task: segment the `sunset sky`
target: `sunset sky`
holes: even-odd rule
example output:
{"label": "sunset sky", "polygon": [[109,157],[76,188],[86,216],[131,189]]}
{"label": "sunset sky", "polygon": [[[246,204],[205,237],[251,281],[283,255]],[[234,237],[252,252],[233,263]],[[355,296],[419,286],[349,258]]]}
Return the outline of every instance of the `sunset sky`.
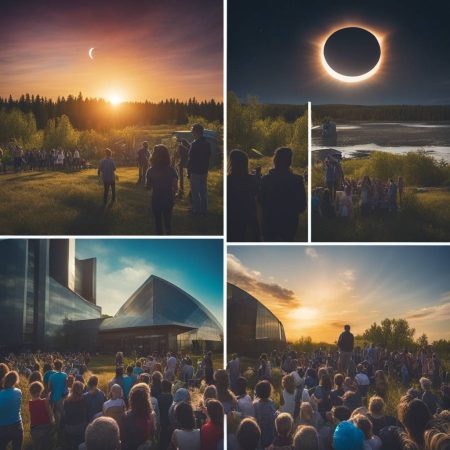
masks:
{"label": "sunset sky", "polygon": [[425,332],[431,340],[450,339],[450,280],[449,275],[450,247],[338,246],[303,247],[291,246],[247,246],[243,247],[229,246],[228,251],[228,281],[235,284],[253,295],[266,306],[283,322],[288,340],[295,340],[302,336],[311,336],[314,341],[335,342],[344,325],[349,322],[355,334],[361,333],[375,321],[379,322],[385,318],[406,318],[416,330],[416,338]]}
{"label": "sunset sky", "polygon": [[[178,98],[182,101],[194,96],[200,100],[214,98],[221,101],[223,94],[223,9],[221,0],[138,0],[122,1],[116,0],[82,1],[52,0],[46,2],[5,0],[0,7],[2,22],[0,29],[0,97],[17,96],[27,93],[55,98],[59,96],[76,95],[81,91],[85,97],[119,98],[124,101],[157,101],[168,98]],[[89,59],[88,51],[93,47],[93,59]]]}

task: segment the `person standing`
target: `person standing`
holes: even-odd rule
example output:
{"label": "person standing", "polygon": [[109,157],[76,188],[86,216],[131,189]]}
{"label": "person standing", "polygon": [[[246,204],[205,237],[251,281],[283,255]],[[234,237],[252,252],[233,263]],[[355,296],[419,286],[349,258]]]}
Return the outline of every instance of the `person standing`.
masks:
{"label": "person standing", "polygon": [[274,168],[270,170],[268,174],[263,177],[261,181],[261,190],[262,224],[263,237],[265,241],[280,242],[290,242],[294,241],[298,226],[299,216],[306,208],[306,195],[303,178],[302,176],[291,173],[292,153],[292,149],[285,147],[280,147],[275,152],[273,160]]}
{"label": "person standing", "polygon": [[347,374],[348,370],[349,363],[351,359],[354,346],[354,337],[350,330],[350,325],[344,325],[344,331],[340,334],[337,345],[339,350],[339,358],[338,362],[339,372],[345,375]]}
{"label": "person standing", "polygon": [[102,177],[104,188],[104,192],[103,201],[105,206],[108,200],[109,190],[111,188],[112,200],[114,204],[116,196],[115,188],[115,184],[116,174],[115,176],[116,167],[114,162],[112,158],[112,152],[108,147],[105,151],[105,158],[100,161],[98,171],[98,175]]}
{"label": "person standing", "polygon": [[145,184],[146,172],[147,174],[148,167],[148,163],[150,155],[150,153],[148,149],[148,142],[144,140],[142,147],[138,150],[137,155],[137,159],[139,171],[139,175],[138,184]]}
{"label": "person standing", "polygon": [[197,215],[206,215],[207,211],[207,180],[211,150],[211,146],[210,145],[204,136],[204,128],[201,124],[197,123],[192,126],[191,132],[194,138],[190,148],[187,167],[188,171],[188,176],[190,180],[192,200],[192,214]]}
{"label": "person standing", "polygon": [[5,450],[10,442],[12,445],[12,450],[21,450],[23,439],[23,427],[21,415],[21,411],[22,391],[16,387],[19,381],[18,373],[14,371],[10,371],[3,377],[3,387],[0,391],[0,448]]}
{"label": "person standing", "polygon": [[181,139],[178,146],[176,154],[177,160],[179,183],[178,198],[183,198],[184,194],[184,173],[187,166],[190,146],[189,142],[185,139]]}
{"label": "person standing", "polygon": [[56,360],[54,363],[54,368],[57,371],[50,376],[48,386],[50,403],[53,409],[57,425],[59,426],[59,423],[64,411],[63,410],[63,405],[65,397],[68,395],[68,378],[66,373],[62,371],[63,367],[63,364],[61,360]]}
{"label": "person standing", "polygon": [[[156,231],[158,235],[164,234],[164,229],[166,234],[171,234],[172,228],[171,223],[174,204],[174,194],[177,188],[178,178],[177,174],[174,168],[170,166],[170,156],[167,147],[163,145],[156,145],[151,156],[151,165],[146,174],[146,181],[145,185],[147,189],[153,189],[152,200],[152,210],[155,221]],[[163,227],[163,219],[164,221],[164,228]]]}

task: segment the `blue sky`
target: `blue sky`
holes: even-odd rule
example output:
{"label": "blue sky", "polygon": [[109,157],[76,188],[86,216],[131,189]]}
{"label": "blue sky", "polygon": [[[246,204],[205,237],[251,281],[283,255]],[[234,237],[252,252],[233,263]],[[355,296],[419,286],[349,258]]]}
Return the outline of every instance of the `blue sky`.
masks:
{"label": "blue sky", "polygon": [[104,313],[114,315],[131,294],[149,277],[153,274],[165,279],[180,287],[202,303],[213,313],[219,322],[223,324],[223,242],[218,239],[153,239],[76,239],[76,254],[79,259],[97,257],[97,303],[101,306]]}
{"label": "blue sky", "polygon": [[295,339],[301,336],[311,336],[315,340],[334,341],[345,323],[349,322],[356,334],[362,332],[375,321],[379,322],[385,318],[406,318],[416,330],[416,337],[425,332],[431,340],[450,337],[450,247],[422,246],[321,246],[313,247],[275,246],[243,247],[229,246],[228,251],[228,279],[254,295],[273,311],[285,325],[288,339]]}

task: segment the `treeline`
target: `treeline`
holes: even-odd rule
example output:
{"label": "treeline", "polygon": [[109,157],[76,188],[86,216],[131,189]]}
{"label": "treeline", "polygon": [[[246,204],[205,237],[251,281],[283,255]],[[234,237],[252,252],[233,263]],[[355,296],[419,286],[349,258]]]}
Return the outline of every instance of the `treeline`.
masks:
{"label": "treeline", "polygon": [[107,130],[113,128],[120,128],[128,126],[171,124],[175,125],[188,123],[189,116],[200,116],[210,122],[223,121],[223,103],[213,100],[200,102],[193,98],[184,102],[177,99],[170,99],[156,103],[150,102],[126,102],[115,106],[103,99],[93,98],[84,98],[80,92],[78,96],[59,97],[56,101],[37,95],[24,94],[18,99],[0,97],[0,109],[7,112],[17,109],[26,114],[33,113],[38,129],[44,129],[49,120],[65,115],[69,118],[74,127],[79,130],[93,129],[98,130]]}
{"label": "treeline", "polygon": [[[143,140],[148,140],[150,147],[162,142],[171,147],[176,144],[170,137],[175,128],[164,126],[145,127],[131,126],[120,128],[112,128],[105,130],[78,130],[74,128],[68,116],[64,115],[48,120],[43,130],[38,130],[33,112],[25,113],[16,108],[8,112],[0,109],[0,146],[4,152],[4,159],[9,162],[12,158],[12,150],[17,145],[21,146],[24,151],[43,149],[48,150],[56,149],[73,150],[77,148],[81,151],[83,158],[90,160],[96,160],[103,156],[104,149],[108,147],[112,149],[115,155],[125,156],[134,159],[137,148],[141,145]],[[223,134],[223,125],[218,122],[208,122],[203,117],[189,116],[186,128],[190,127],[193,123],[201,123],[204,127],[217,132],[220,145]]]}
{"label": "treeline", "polygon": [[312,119],[314,124],[322,123],[325,118],[330,118],[335,121],[339,122],[352,121],[372,121],[376,122],[381,121],[446,121],[450,120],[450,105],[438,105],[434,106],[414,105],[378,105],[374,106],[352,105],[312,105]]}
{"label": "treeline", "polygon": [[282,113],[284,105],[280,105],[280,110],[277,110],[276,105],[261,105],[257,98],[250,98],[243,104],[232,91],[228,95],[227,116],[227,128],[228,150],[239,149],[249,152],[254,149],[266,156],[272,156],[275,149],[281,146],[287,146],[293,149],[294,157],[293,165],[303,168],[307,166],[308,130],[307,114],[304,107],[298,107],[298,114],[294,121],[289,121],[282,115],[277,115],[277,111]]}

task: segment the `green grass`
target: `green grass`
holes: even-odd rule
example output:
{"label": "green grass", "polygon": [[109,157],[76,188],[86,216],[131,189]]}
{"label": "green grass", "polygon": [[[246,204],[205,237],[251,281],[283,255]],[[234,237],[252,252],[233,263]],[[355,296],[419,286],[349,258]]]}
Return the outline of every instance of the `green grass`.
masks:
{"label": "green grass", "polygon": [[[16,174],[0,175],[0,235],[155,235],[154,223],[150,208],[151,193],[143,187],[136,184],[138,176],[137,168],[126,167],[117,169],[119,179],[116,185],[117,200],[115,204],[104,208],[102,199],[103,188],[99,183],[96,170],[92,169],[76,172],[27,172]],[[190,207],[188,199],[177,200],[174,208],[172,224],[174,235],[221,235],[223,227],[223,170],[211,170],[208,179],[209,214],[207,218],[190,217],[188,213]]]}
{"label": "green grass", "polygon": [[318,242],[427,242],[450,242],[450,190],[443,188],[424,191],[411,188],[406,191],[403,205],[397,213],[383,217],[372,216],[364,218],[356,210],[351,218],[347,219],[337,217],[332,219],[322,218],[313,221],[312,228],[312,240]]}
{"label": "green grass", "polygon": [[[110,380],[114,377],[115,371],[115,361],[114,356],[108,356],[103,355],[92,357],[89,367],[89,371],[83,376],[86,382],[90,375],[95,374],[99,379],[99,387],[103,392],[107,393],[107,387]],[[23,450],[31,450],[30,420],[28,404],[29,400],[28,383],[27,379],[21,375],[19,387],[22,392],[22,405],[21,409],[24,428],[24,439]],[[203,383],[200,388],[190,388],[191,399],[194,408],[198,405],[202,397],[205,386]],[[218,369],[223,367],[223,362],[222,355],[218,354],[213,356],[214,368]],[[131,358],[124,358],[124,366],[134,362]],[[198,359],[201,359],[201,356],[191,356],[195,367]],[[175,381],[173,391],[177,390],[177,383]]]}

